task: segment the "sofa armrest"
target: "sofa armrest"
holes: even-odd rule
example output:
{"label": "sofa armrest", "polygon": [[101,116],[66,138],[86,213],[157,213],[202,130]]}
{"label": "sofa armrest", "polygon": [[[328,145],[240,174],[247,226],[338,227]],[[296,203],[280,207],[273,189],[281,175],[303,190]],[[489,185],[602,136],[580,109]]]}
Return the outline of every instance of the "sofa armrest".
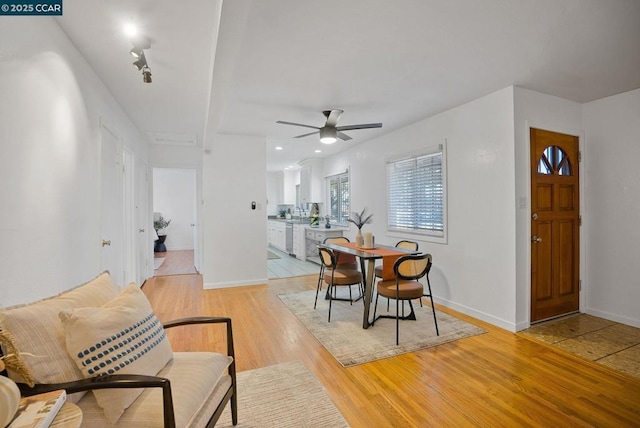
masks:
{"label": "sofa armrest", "polygon": [[121,388],[162,388],[163,398],[163,416],[165,428],[175,428],[175,417],[170,382],[168,379],[155,376],[128,374],[117,374],[96,377],[69,382],[53,384],[37,384],[32,388],[25,384],[18,384],[22,396],[28,396],[56,390],[63,389],[69,394],[98,389]]}

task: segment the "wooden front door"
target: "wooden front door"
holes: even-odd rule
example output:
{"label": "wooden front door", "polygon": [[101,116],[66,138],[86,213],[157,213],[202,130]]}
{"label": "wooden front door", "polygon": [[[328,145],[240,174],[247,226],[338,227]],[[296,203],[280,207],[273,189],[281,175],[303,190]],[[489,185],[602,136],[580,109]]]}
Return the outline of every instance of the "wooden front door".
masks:
{"label": "wooden front door", "polygon": [[531,170],[531,321],[538,321],[579,310],[579,229],[580,225],[579,202],[579,146],[577,137],[532,128],[530,132]]}

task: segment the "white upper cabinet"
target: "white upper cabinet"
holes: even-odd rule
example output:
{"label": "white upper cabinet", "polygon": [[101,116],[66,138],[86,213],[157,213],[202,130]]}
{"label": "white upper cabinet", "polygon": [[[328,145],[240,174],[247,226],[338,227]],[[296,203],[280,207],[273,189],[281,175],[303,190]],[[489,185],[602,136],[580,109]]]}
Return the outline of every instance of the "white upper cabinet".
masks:
{"label": "white upper cabinet", "polygon": [[322,167],[321,160],[307,160],[300,163],[301,167],[300,172],[300,202],[305,203],[322,202],[323,198],[322,193],[323,189],[322,172]]}

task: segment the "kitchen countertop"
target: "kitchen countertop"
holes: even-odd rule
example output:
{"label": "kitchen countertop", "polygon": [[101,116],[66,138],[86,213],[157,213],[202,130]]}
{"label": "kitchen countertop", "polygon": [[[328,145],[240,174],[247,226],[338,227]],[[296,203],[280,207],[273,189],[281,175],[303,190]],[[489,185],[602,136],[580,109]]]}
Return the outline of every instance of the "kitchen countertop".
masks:
{"label": "kitchen countertop", "polygon": [[333,225],[330,229],[325,228],[324,223],[321,223],[319,226],[313,227],[308,223],[292,219],[286,220],[288,219],[276,218],[268,218],[267,221],[274,221],[284,223],[291,223],[295,225],[302,225],[305,229],[318,230],[340,230],[345,231],[349,230],[349,227]]}

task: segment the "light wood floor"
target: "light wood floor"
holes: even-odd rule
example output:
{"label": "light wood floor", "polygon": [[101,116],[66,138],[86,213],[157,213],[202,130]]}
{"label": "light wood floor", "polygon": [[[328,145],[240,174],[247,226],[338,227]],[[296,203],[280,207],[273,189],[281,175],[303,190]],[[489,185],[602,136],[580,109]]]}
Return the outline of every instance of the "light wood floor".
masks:
{"label": "light wood floor", "polygon": [[154,269],[154,276],[176,275],[187,274],[193,274],[197,273],[194,264],[194,250],[171,250],[163,253],[154,253],[154,258],[162,257],[164,260],[158,269]]}
{"label": "light wood floor", "polygon": [[[328,394],[352,427],[429,427],[433,426],[514,427],[584,427],[588,426],[617,427],[640,426],[640,381],[636,379],[564,352],[443,308],[439,309],[487,329],[487,333],[429,349],[344,369],[280,301],[276,294],[315,289],[316,276],[272,280],[266,285],[203,291],[200,275],[184,275],[151,278],[143,288],[161,320],[193,315],[220,315],[232,317],[238,371],[242,371],[300,359],[325,387]],[[180,332],[168,331],[174,351],[211,349],[223,352],[223,333],[194,325]]]}

